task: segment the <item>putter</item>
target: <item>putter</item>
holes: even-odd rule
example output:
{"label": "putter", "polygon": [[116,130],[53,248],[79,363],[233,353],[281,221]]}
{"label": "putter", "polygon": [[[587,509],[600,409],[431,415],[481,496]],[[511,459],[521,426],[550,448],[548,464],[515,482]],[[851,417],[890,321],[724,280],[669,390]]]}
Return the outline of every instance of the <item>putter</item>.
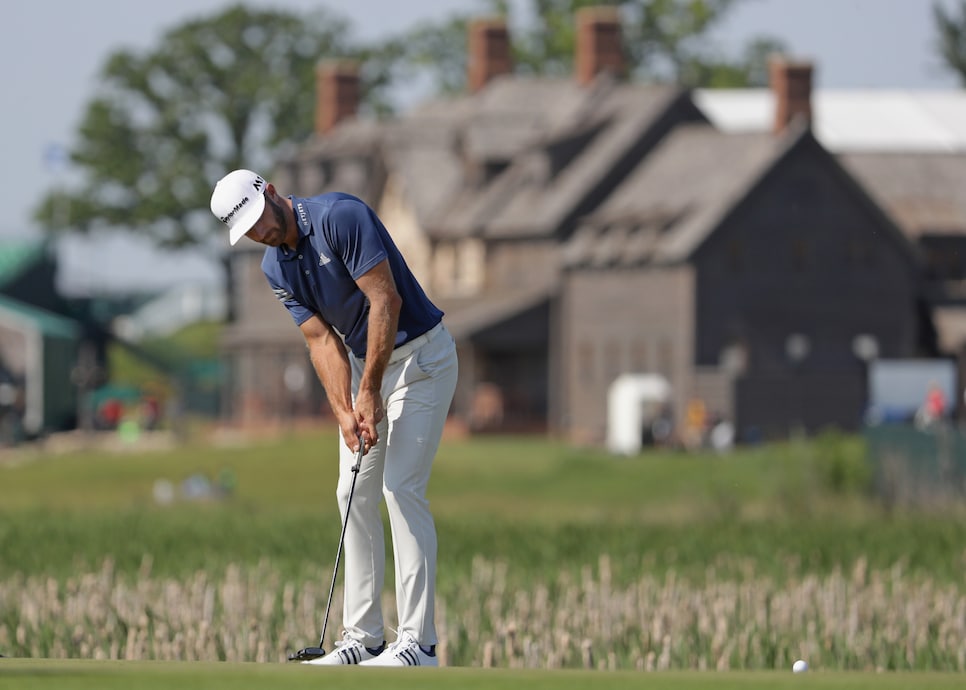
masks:
{"label": "putter", "polygon": [[334,571],[332,577],[321,631],[319,647],[307,647],[290,654],[287,660],[300,662],[307,661],[324,656],[326,652],[323,647],[336,581],[340,563],[354,490],[364,451],[364,444],[361,434],[359,440],[359,449],[355,458],[355,463],[351,469],[352,477],[341,534],[336,555]]}

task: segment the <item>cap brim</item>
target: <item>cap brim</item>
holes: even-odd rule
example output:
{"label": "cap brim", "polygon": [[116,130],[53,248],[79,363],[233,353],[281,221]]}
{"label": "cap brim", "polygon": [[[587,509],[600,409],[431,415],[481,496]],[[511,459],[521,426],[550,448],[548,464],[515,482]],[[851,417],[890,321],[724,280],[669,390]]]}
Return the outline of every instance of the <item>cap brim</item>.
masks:
{"label": "cap brim", "polygon": [[243,213],[239,214],[236,221],[229,230],[229,240],[231,246],[235,245],[254,225],[259,219],[264,211],[265,203],[265,198],[264,193],[258,195],[249,208],[245,209]]}

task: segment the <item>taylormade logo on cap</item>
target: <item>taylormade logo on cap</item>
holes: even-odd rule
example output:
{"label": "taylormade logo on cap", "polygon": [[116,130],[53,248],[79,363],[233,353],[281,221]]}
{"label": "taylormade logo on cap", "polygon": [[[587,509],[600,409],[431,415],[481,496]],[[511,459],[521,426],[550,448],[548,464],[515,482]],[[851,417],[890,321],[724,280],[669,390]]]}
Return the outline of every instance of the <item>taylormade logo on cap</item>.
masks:
{"label": "taylormade logo on cap", "polygon": [[265,179],[251,170],[240,169],[231,172],[218,181],[211,197],[210,206],[212,213],[229,228],[229,241],[232,246],[251,229],[261,216],[265,205],[264,191],[266,187]]}

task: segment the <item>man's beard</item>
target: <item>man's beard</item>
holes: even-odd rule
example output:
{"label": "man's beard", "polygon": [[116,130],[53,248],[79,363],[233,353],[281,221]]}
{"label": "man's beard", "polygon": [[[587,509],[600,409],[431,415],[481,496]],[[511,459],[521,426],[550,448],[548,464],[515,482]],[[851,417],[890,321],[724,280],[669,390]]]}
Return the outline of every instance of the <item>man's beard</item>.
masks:
{"label": "man's beard", "polygon": [[286,234],[286,218],[282,207],[271,199],[266,197],[266,200],[270,206],[277,225],[277,238],[276,247],[285,244]]}

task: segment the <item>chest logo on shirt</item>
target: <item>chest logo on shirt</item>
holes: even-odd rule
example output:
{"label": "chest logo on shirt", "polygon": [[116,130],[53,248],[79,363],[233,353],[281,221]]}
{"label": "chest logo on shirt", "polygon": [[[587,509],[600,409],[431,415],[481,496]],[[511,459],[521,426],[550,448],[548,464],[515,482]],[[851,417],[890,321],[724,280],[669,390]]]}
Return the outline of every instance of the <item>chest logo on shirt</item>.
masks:
{"label": "chest logo on shirt", "polygon": [[320,251],[319,266],[323,266],[327,264],[332,260],[322,252],[321,253]]}

